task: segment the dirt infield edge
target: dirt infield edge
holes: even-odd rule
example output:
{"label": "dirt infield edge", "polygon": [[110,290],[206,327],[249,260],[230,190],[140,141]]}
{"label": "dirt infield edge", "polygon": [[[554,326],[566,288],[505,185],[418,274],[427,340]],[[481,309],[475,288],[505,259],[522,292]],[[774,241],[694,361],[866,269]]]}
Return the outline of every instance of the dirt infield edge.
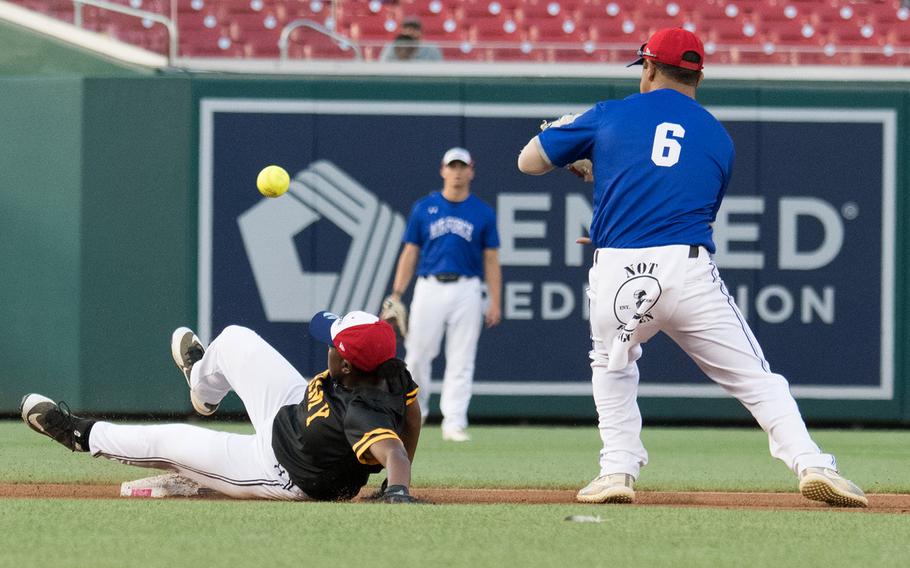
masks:
{"label": "dirt infield edge", "polygon": [[[637,491],[634,506],[659,506],[762,510],[835,510],[827,505],[807,500],[797,493],[683,492]],[[601,505],[583,505],[574,501],[574,490],[507,489],[424,488],[415,488],[412,493],[425,502],[439,504],[572,504],[585,507],[596,507]],[[120,485],[50,484],[0,484],[0,498],[38,498],[109,499],[120,498]],[[869,496],[869,507],[865,509],[835,509],[842,511],[861,511],[879,513],[910,513],[910,494],[874,494]],[[219,498],[221,496],[210,496],[205,499]]]}

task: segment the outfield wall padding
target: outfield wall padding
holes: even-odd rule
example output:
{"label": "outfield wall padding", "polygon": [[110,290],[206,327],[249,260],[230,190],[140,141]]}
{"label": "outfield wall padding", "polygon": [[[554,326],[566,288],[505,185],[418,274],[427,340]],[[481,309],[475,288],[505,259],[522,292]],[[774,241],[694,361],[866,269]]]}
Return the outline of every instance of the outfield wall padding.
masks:
{"label": "outfield wall padding", "polygon": [[[0,412],[14,412],[20,395],[35,390],[88,410],[139,415],[188,412],[186,393],[167,349],[171,329],[188,324],[211,336],[230,323],[249,324],[280,349],[306,376],[324,365],[324,350],[308,341],[299,306],[324,301],[344,309],[373,309],[394,262],[396,243],[369,246],[376,238],[397,239],[395,219],[404,220],[414,199],[438,187],[438,156],[449,145],[465,145],[477,158],[476,192],[496,206],[507,245],[503,262],[510,303],[502,325],[481,335],[472,416],[487,419],[554,419],[593,423],[595,414],[589,391],[583,286],[590,253],[566,244],[590,202],[590,188],[561,172],[530,179],[515,172],[515,156],[541,119],[635,92],[638,81],[598,79],[275,78],[246,76],[177,75],[152,77],[1,78],[3,198],[0,203],[2,320],[8,324],[0,342]],[[772,366],[788,376],[807,420],[818,423],[904,424],[910,422],[910,388],[906,376],[905,210],[908,91],[903,84],[873,84],[860,89],[832,83],[707,81],[698,98],[726,124],[737,145],[737,168],[719,235],[725,250],[717,259],[733,296],[741,300]],[[718,393],[669,341],[645,346],[641,404],[645,420],[725,422],[749,420],[740,405]],[[388,220],[380,236],[362,236],[380,220],[335,222],[326,204],[312,201],[303,186],[270,203],[256,194],[252,181],[261,166],[278,162],[303,182],[322,172],[326,161],[349,187],[359,186]],[[239,229],[245,218],[254,231],[274,231],[292,247],[260,247]],[[293,208],[307,219],[285,236],[275,219]],[[251,257],[288,269],[286,278],[262,279]],[[349,264],[376,286],[343,288]],[[338,289],[312,289],[315,274],[334,276]],[[839,248],[819,267],[812,262],[836,244]],[[366,243],[362,257],[349,258],[360,239]],[[223,408],[237,412],[240,403],[232,398]],[[293,259],[276,256],[279,250],[295,250]]]}

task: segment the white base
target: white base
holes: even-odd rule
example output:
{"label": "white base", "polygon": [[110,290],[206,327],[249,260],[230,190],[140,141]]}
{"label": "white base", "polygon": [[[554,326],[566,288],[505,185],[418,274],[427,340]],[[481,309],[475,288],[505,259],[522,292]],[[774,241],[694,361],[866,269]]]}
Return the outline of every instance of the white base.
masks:
{"label": "white base", "polygon": [[173,497],[188,497],[215,494],[213,490],[200,486],[195,482],[176,473],[170,473],[121,483],[120,497],[158,498]]}

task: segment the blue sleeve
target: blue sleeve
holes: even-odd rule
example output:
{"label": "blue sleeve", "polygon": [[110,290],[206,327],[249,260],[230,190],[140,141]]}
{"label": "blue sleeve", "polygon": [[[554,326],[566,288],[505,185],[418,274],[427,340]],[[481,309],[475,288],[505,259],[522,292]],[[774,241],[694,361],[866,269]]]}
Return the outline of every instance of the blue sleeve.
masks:
{"label": "blue sleeve", "polygon": [[497,220],[495,212],[491,207],[489,210],[489,219],[484,233],[483,248],[486,249],[490,249],[499,248],[500,242],[497,226]]}
{"label": "blue sleeve", "polygon": [[601,121],[601,113],[602,105],[598,104],[577,117],[572,123],[557,127],[551,127],[541,132],[538,136],[541,145],[551,164],[557,167],[562,167],[580,159],[590,158],[597,130]]}
{"label": "blue sleeve", "polygon": [[422,220],[419,211],[420,200],[413,207],[409,217],[405,232],[401,241],[406,244],[411,243],[421,247],[424,245],[423,241]]}

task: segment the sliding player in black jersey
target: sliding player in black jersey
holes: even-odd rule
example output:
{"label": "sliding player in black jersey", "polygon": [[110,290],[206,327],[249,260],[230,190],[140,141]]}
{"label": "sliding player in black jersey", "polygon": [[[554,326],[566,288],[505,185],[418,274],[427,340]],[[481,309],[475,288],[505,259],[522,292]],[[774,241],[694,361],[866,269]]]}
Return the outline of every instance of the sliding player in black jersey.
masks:
{"label": "sliding player in black jersey", "polygon": [[307,382],[288,361],[253,331],[239,326],[228,326],[206,349],[191,330],[179,327],[172,336],[172,356],[188,381],[193,407],[202,415],[212,415],[226,394],[234,389],[243,402],[256,432],[251,435],[231,434],[183,424],[139,426],[123,425],[73,416],[67,407],[36,393],[24,396],[20,409],[24,421],[33,429],[52,438],[74,451],[82,451],[137,466],[172,470],[198,484],[235,498],[258,498],[292,500],[351,500],[366,483],[370,474],[387,469],[387,487],[381,497],[388,502],[414,502],[409,492],[411,468],[421,426],[417,389],[403,362],[395,358],[395,333],[387,323],[366,312],[353,312],[341,317],[321,311],[310,321],[310,335],[328,345],[328,370]]}

